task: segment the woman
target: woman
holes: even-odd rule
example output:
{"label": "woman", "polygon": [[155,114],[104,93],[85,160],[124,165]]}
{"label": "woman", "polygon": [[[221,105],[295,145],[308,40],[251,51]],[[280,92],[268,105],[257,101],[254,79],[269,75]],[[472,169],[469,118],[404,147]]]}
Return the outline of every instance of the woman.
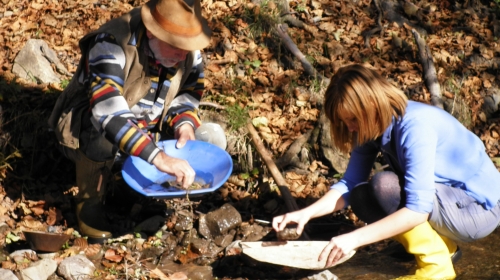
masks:
{"label": "woman", "polygon": [[[329,190],[320,200],[303,209],[273,218],[273,229],[281,231],[290,223],[296,223],[298,232],[302,232],[304,226],[310,219],[328,214],[350,205],[356,215],[368,225],[346,234],[333,237],[319,256],[319,260],[327,258],[326,265],[330,266],[356,248],[392,237],[402,244],[409,253],[414,254],[417,262],[416,276],[426,278],[453,279],[455,274],[451,258],[458,248],[454,241],[471,241],[488,236],[500,223],[500,174],[486,153],[484,145],[478,137],[468,130],[452,116],[439,108],[408,100],[404,93],[390,83],[375,71],[360,65],[351,65],[340,69],[334,76],[325,94],[325,112],[330,121],[333,142],[340,151],[352,153],[344,177]],[[394,172],[384,171],[369,178],[372,166],[380,151]]]}

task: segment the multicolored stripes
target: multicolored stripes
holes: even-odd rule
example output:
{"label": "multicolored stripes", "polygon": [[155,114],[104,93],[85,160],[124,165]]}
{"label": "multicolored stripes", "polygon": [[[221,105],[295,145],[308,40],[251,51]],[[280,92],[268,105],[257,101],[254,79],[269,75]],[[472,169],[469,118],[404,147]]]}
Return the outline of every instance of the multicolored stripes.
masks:
{"label": "multicolored stripes", "polygon": [[[84,81],[91,86],[90,106],[93,117],[92,122],[99,131],[109,139],[113,139],[120,150],[128,154],[138,156],[150,163],[159,151],[154,143],[159,139],[159,133],[156,129],[164,107],[164,101],[169,88],[171,79],[177,71],[176,67],[165,68],[154,59],[149,50],[145,48],[150,57],[149,68],[152,84],[150,90],[143,99],[130,108],[122,95],[123,91],[124,79],[125,54],[112,36],[107,34],[101,34],[96,37],[89,49],[87,71]],[[198,113],[198,108],[204,89],[204,74],[201,66],[201,54],[197,52],[192,72],[170,105],[165,121],[168,126],[174,129],[186,122],[197,128],[201,124]],[[132,42],[140,42],[148,39],[144,36]],[[147,47],[147,40],[142,43]]]}

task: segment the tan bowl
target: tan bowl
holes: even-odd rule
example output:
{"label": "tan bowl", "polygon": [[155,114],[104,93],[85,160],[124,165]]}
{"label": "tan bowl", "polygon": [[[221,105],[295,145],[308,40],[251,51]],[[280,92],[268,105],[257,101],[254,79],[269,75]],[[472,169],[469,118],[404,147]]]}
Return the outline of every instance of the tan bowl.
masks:
{"label": "tan bowl", "polygon": [[51,233],[36,231],[23,231],[24,235],[32,250],[38,251],[51,252],[55,252],[60,250],[66,241],[69,241],[70,235],[59,233]]}

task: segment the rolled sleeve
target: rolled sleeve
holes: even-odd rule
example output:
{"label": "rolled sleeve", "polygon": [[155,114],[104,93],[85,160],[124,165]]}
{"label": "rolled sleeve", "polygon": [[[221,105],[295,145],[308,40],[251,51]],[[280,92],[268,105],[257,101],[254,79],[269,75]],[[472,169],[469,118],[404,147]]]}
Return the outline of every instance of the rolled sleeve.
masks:
{"label": "rolled sleeve", "polygon": [[350,159],[345,173],[342,179],[337,183],[331,186],[330,189],[335,189],[341,193],[346,203],[346,207],[350,202],[350,191],[358,184],[367,181],[369,177],[374,163],[377,155],[379,151],[379,147],[373,141],[356,148],[352,151]]}
{"label": "rolled sleeve", "polygon": [[437,141],[438,137],[431,129],[427,129],[421,123],[419,126],[407,127],[402,130],[400,141],[400,151],[399,160],[402,164],[405,174],[404,173],[405,183],[404,187],[406,194],[406,207],[411,210],[421,213],[429,213],[433,210],[434,197],[436,190],[434,177]]}

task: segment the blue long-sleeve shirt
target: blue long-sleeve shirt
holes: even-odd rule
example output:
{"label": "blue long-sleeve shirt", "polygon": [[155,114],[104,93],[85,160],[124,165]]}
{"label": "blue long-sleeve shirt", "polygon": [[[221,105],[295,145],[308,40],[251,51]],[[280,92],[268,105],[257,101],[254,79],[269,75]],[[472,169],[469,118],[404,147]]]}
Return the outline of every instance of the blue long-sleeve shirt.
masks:
{"label": "blue long-sleeve shirt", "polygon": [[404,176],[405,182],[404,188],[406,193],[406,207],[414,211],[422,213],[430,213],[433,208],[433,200],[435,193],[435,182],[463,189],[481,205],[488,210],[495,206],[500,198],[500,173],[486,153],[484,145],[478,137],[466,128],[447,112],[437,107],[409,100],[404,117],[394,120],[380,138],[353,149],[347,169],[342,179],[331,187],[339,191],[349,205],[349,193],[357,184],[368,180],[372,166],[378,153],[382,152],[395,171]]}

